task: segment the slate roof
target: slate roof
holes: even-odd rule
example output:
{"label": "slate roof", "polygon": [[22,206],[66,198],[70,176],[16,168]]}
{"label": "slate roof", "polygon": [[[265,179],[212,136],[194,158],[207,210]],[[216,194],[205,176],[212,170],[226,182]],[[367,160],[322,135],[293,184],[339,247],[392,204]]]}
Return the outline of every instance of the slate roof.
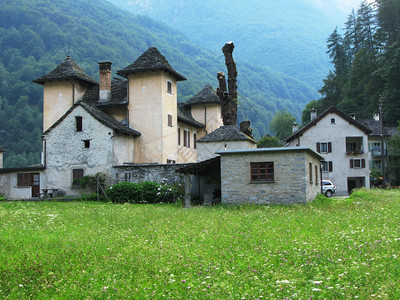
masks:
{"label": "slate roof", "polygon": [[32,81],[39,84],[44,84],[44,82],[49,81],[63,80],[72,79],[77,79],[88,82],[93,84],[97,84],[97,81],[85,73],[76,63],[69,55],[67,58],[51,72],[36,79]]}
{"label": "slate roof", "polygon": [[212,132],[201,138],[196,141],[197,142],[207,142],[228,141],[249,141],[255,143],[257,143],[255,141],[242,132],[234,125],[229,125],[225,126],[222,126]]}
{"label": "slate roof", "polygon": [[[360,123],[371,130],[370,136],[381,136],[381,123],[378,121],[373,120],[375,119],[366,119],[364,120],[358,120],[359,124]],[[385,137],[390,137],[398,133],[397,128],[395,127],[390,127],[384,126],[383,132]]]}
{"label": "slate roof", "polygon": [[192,116],[190,110],[190,108],[186,107],[184,104],[180,103],[178,103],[178,121],[180,121],[188,124],[198,128],[202,128],[206,126],[205,125],[195,120]]}
{"label": "slate roof", "polygon": [[173,75],[179,81],[187,80],[186,78],[173,69],[166,59],[159,51],[156,47],[151,47],[146,51],[132,64],[121,70],[116,73],[126,78],[127,74],[149,71],[163,70]]}
{"label": "slate roof", "polygon": [[105,102],[98,102],[99,96],[99,85],[96,85],[87,90],[81,100],[86,103],[97,107],[102,108],[121,106],[126,106],[128,103],[127,92],[128,84],[127,80],[122,80],[117,78],[112,81],[111,86],[111,97],[109,101]]}
{"label": "slate roof", "polygon": [[42,134],[45,135],[48,133],[64,120],[77,106],[81,106],[91,115],[100,122],[106,126],[112,129],[125,134],[135,136],[141,136],[140,132],[129,128],[123,125],[114,118],[97,108],[86,103],[82,101],[79,101],[73,105],[68,111],[49,128]]}
{"label": "slate roof", "polygon": [[204,104],[215,103],[220,104],[220,100],[216,93],[213,89],[210,84],[207,84],[201,91],[185,103],[186,107],[187,106],[198,104]]}
{"label": "slate roof", "polygon": [[287,143],[298,137],[303,135],[303,133],[309,129],[314,126],[322,119],[326,116],[331,113],[334,113],[341,117],[352,125],[356,127],[362,131],[367,134],[371,134],[371,130],[358,122],[346,114],[340,111],[336,108],[332,106],[320,115],[315,118],[310,122],[285,140]]}

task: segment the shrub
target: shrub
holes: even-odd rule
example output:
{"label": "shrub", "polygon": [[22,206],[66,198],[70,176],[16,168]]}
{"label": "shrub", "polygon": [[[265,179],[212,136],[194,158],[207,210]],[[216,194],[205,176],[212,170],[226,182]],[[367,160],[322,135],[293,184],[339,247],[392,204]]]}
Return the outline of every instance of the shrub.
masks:
{"label": "shrub", "polygon": [[[93,193],[89,194],[82,194],[80,199],[78,200],[85,201],[97,201],[97,195],[96,193]],[[101,197],[100,200],[103,200]]]}
{"label": "shrub", "polygon": [[0,195],[0,201],[6,201],[6,198],[2,195]]}
{"label": "shrub", "polygon": [[114,203],[161,203],[159,202],[168,203],[172,203],[177,201],[184,196],[180,186],[170,185],[163,182],[159,183],[146,181],[138,183],[124,182],[116,184],[107,188],[106,193],[107,197]]}

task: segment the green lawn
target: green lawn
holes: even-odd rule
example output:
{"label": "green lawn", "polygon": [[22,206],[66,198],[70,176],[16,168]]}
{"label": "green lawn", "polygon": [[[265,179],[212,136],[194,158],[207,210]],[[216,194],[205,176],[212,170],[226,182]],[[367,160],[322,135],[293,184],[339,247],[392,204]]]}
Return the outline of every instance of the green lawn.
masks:
{"label": "green lawn", "polygon": [[90,202],[0,202],[0,298],[21,299],[41,298],[98,299],[144,298],[189,299],[253,299],[290,298],[298,299],[319,298],[374,298],[400,299],[400,190],[359,190],[350,199],[318,201],[307,205],[285,206],[195,207],[186,209],[173,205],[124,205]]}

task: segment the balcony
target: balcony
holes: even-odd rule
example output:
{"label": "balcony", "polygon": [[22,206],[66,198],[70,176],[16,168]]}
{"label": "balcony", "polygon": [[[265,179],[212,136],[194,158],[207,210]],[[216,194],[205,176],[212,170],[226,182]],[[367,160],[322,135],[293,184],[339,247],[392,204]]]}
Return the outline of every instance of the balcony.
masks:
{"label": "balcony", "polygon": [[363,142],[363,138],[361,137],[346,137],[346,155],[351,156],[356,156],[364,154]]}

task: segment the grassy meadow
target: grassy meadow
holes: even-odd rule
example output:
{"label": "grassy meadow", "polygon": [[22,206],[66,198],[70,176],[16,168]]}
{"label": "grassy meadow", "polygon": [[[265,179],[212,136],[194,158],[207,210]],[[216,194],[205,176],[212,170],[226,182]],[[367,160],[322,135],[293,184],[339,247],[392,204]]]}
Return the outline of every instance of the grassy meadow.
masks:
{"label": "grassy meadow", "polygon": [[350,199],[340,200],[321,198],[307,205],[283,206],[236,206],[194,207],[187,209],[171,204],[139,205],[96,202],[0,202],[0,299],[119,299],[123,298],[146,299],[266,299],[283,298],[296,299],[323,298],[400,299],[400,190],[358,190]]}

